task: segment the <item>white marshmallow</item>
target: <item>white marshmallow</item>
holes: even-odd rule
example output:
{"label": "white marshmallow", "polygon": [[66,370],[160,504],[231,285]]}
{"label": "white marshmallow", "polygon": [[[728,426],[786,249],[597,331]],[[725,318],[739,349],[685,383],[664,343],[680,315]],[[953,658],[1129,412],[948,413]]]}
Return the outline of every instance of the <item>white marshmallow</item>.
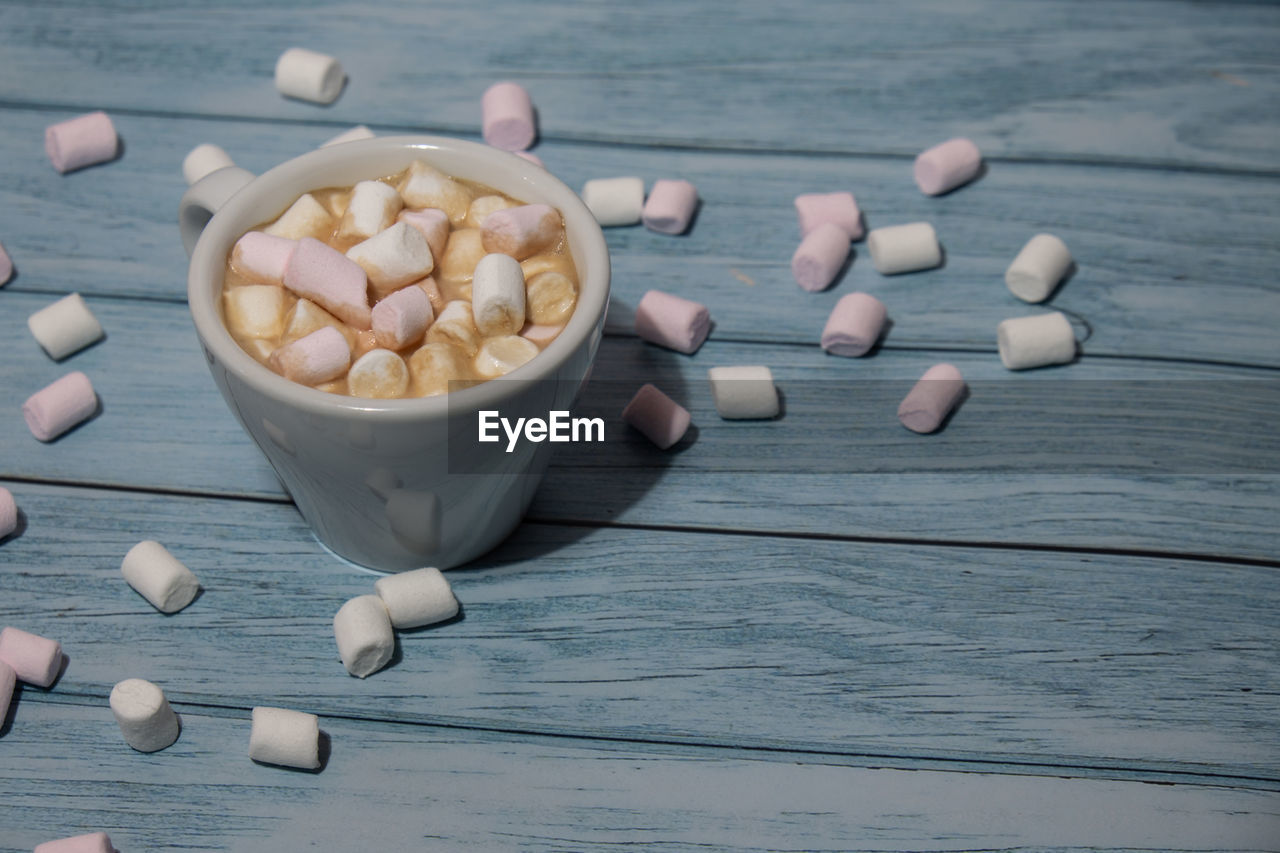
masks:
{"label": "white marshmallow", "polygon": [[580,196],[599,224],[605,227],[634,225],[640,222],[645,199],[644,182],[640,177],[618,177],[588,180],[583,186]]}
{"label": "white marshmallow", "polygon": [[1000,323],[997,329],[997,340],[1001,361],[1007,369],[1018,370],[1071,362],[1078,352],[1073,330],[1067,317],[1060,312],[1053,313],[1006,319]]}
{"label": "white marshmallow", "polygon": [[884,275],[888,275],[934,268],[942,263],[942,255],[934,227],[926,221],[873,229],[867,234],[866,243],[877,271]]}
{"label": "white marshmallow", "polygon": [[477,373],[486,378],[496,378],[505,375],[533,359],[540,351],[537,345],[528,339],[518,335],[505,335],[486,339],[479,349],[474,362]]}
{"label": "white marshmallow", "polygon": [[718,414],[725,419],[769,419],[777,416],[779,412],[779,400],[770,369],[765,366],[728,366],[710,368],[708,372],[713,398]]}
{"label": "white marshmallow", "polygon": [[402,210],[396,220],[407,223],[420,231],[427,240],[431,250],[433,258],[440,259],[443,255],[449,239],[450,229],[450,221],[448,215],[445,211],[435,208],[429,208],[421,210]]}
{"label": "white marshmallow", "polygon": [[451,344],[459,348],[468,356],[472,356],[478,351],[480,335],[475,322],[471,303],[464,300],[455,300],[447,303],[427,332],[426,340],[429,344],[437,342]]}
{"label": "white marshmallow", "polygon": [[474,384],[474,373],[470,355],[452,343],[441,341],[429,341],[414,352],[408,360],[414,396],[425,397],[450,392],[450,382],[464,382]]}
{"label": "white marshmallow", "polygon": [[348,672],[353,676],[364,678],[386,666],[394,653],[395,639],[387,607],[378,595],[363,595],[348,600],[337,612],[333,621],[335,637],[341,659]]}
{"label": "white marshmallow", "polygon": [[161,612],[172,613],[182,610],[194,599],[200,588],[198,580],[194,574],[162,545],[156,541],[146,540],[134,545],[125,556],[121,566],[122,573],[128,584]]}
{"label": "white marshmallow", "polygon": [[390,227],[403,207],[403,201],[395,188],[380,181],[361,181],[354,186],[348,205],[339,223],[337,233],[338,239],[352,239],[365,240]]}
{"label": "white marshmallow", "polygon": [[319,148],[324,148],[353,141],[357,141],[365,139],[374,138],[375,134],[365,125],[358,125],[333,137],[320,145]]}
{"label": "white marshmallow", "polygon": [[305,48],[291,48],[280,54],[275,69],[275,85],[280,93],[289,97],[325,104],[333,102],[342,90],[345,79],[343,68],[337,59]]}
{"label": "white marshmallow", "polygon": [[241,286],[224,291],[225,320],[232,334],[248,338],[269,339],[277,337],[283,332],[286,304],[284,288],[278,285],[267,284]]}
{"label": "white marshmallow", "polygon": [[203,143],[192,149],[184,158],[182,169],[185,181],[188,185],[192,185],[204,177],[219,169],[235,165],[232,159],[225,150],[215,144]]}
{"label": "white marshmallow", "polygon": [[453,225],[458,226],[465,221],[472,199],[472,193],[464,186],[438,170],[421,161],[416,161],[410,165],[406,176],[398,188],[407,206],[411,208],[437,208],[445,211]]}
{"label": "white marshmallow", "polygon": [[33,313],[28,319],[28,326],[33,336],[52,359],[59,360],[99,340],[103,335],[102,327],[79,294],[73,293]]}
{"label": "white marshmallow", "polygon": [[488,195],[475,198],[469,207],[467,216],[463,224],[467,227],[480,228],[487,217],[497,211],[519,206],[520,202],[515,202],[499,195]]}
{"label": "white marshmallow", "polygon": [[311,770],[320,768],[319,747],[319,723],[317,715],[281,708],[260,706],[252,709],[252,723],[249,747],[249,756],[252,760],[265,763]]}
{"label": "white marshmallow", "polygon": [[160,687],[146,680],[134,678],[122,681],[116,684],[110,694],[109,705],[126,742],[132,748],[141,752],[155,752],[171,745],[178,739],[180,728],[179,721]]}
{"label": "white marshmallow", "polygon": [[434,275],[447,285],[451,285],[452,290],[465,298],[469,298],[472,279],[476,265],[488,253],[483,244],[480,229],[460,228],[452,231],[449,236],[444,254],[440,258]]}
{"label": "white marshmallow", "polygon": [[275,222],[263,229],[264,233],[274,236],[297,240],[306,237],[325,240],[333,230],[334,218],[330,211],[310,194],[306,193],[299,197]]}
{"label": "white marshmallow", "polygon": [[354,397],[388,399],[403,397],[408,388],[410,376],[407,365],[399,355],[387,349],[375,348],[364,354],[352,364],[347,375],[348,392]]}
{"label": "white marshmallow", "polygon": [[509,335],[517,333],[525,323],[526,293],[524,275],[520,265],[510,254],[492,253],[482,257],[475,267],[472,286],[472,309],[477,329],[485,336]]}
{"label": "white marshmallow", "polygon": [[444,574],[437,568],[424,568],[380,577],[374,584],[375,591],[385,605],[393,627],[400,630],[416,628],[453,618],[459,610],[459,605]]}
{"label": "white marshmallow", "polygon": [[429,244],[421,232],[407,223],[399,222],[347,250],[346,256],[360,265],[367,275],[370,288],[377,299],[430,274],[434,268],[434,260]]}
{"label": "white marshmallow", "polygon": [[1037,303],[1046,300],[1068,271],[1072,262],[1070,251],[1061,239],[1051,234],[1043,233],[1032,237],[1019,253],[1006,271],[1005,280],[1010,291],[1018,298],[1030,303]]}
{"label": "white marshmallow", "polygon": [[559,271],[547,270],[528,278],[526,286],[526,318],[539,325],[560,326],[567,322],[576,303],[576,286],[572,278]]}

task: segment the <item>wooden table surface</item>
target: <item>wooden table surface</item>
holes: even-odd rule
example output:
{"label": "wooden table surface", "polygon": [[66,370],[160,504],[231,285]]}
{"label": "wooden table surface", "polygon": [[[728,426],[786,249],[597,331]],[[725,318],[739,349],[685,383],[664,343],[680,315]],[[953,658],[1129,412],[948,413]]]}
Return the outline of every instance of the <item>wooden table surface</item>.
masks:
{"label": "wooden table surface", "polygon": [[[69,665],[50,690],[21,686],[0,732],[0,852],[101,828],[120,850],[1280,850],[1280,443],[1280,283],[1280,7],[1246,3],[971,0],[920,2],[306,2],[4,1],[0,6],[0,237],[18,272],[0,292],[0,482],[17,497],[22,526],[0,545],[0,622],[61,640]],[[213,141],[257,174],[360,122],[381,134],[424,132],[479,138],[481,92],[501,78],[523,83],[539,110],[538,156],[569,185],[620,174],[692,180],[703,204],[687,236],[610,228],[615,288],[607,333],[586,400],[612,419],[607,448],[569,448],[551,468],[527,520],[501,548],[450,574],[463,618],[401,635],[394,665],[363,681],[348,676],[335,654],[332,613],[374,580],[319,547],[212,385],[190,325],[175,214],[185,153]],[[790,278],[797,193],[854,191],[871,227],[928,219],[947,250],[943,269],[886,279],[859,242],[848,270],[826,293],[803,293]],[[1071,365],[1013,375],[1000,366],[993,333],[1000,319],[1043,312],[1008,293],[1002,271],[1037,231],[1062,236],[1079,266],[1050,302],[1078,325],[1084,356]],[[247,759],[249,708],[272,704],[318,713],[331,750],[322,773],[289,772]],[[159,539],[199,575],[205,592],[178,615],[162,616],[122,582],[120,558],[140,539]],[[105,699],[128,676],[160,683],[184,722],[175,746],[145,755],[124,745]],[[704,301],[716,322],[710,340],[690,357],[635,339],[628,311],[653,287]],[[47,446],[31,438],[19,411],[25,397],[71,369],[89,374],[103,403],[99,416]],[[718,364],[769,364],[787,407],[775,422],[724,422],[714,414],[705,369]],[[117,161],[62,176],[41,150],[44,127],[95,108],[111,114],[125,144]],[[962,368],[973,393],[941,434],[917,437],[896,424],[895,405],[921,371],[942,360]],[[881,297],[894,323],[882,347],[863,360],[826,356],[816,339],[835,300],[858,289]],[[27,315],[69,292],[80,292],[107,330],[102,342],[55,364],[24,329]],[[350,80],[330,107],[282,99],[270,77],[277,55],[295,44],[339,56]],[[627,394],[653,380],[692,410],[696,433],[669,453],[617,424]],[[925,147],[959,134],[977,141],[988,168],[971,186],[926,199],[911,182],[911,158]]]}

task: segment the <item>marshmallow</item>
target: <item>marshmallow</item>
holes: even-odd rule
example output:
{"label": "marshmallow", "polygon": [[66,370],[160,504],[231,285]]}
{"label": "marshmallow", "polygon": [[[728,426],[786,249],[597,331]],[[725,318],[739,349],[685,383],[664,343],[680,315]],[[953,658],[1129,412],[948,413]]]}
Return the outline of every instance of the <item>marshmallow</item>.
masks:
{"label": "marshmallow", "polygon": [[1000,323],[997,329],[997,341],[1001,360],[1006,369],[1017,370],[1070,362],[1076,357],[1077,349],[1074,332],[1067,317],[1058,311],[1053,313],[1006,319]]}
{"label": "marshmallow", "polygon": [[109,697],[109,705],[126,742],[132,748],[140,752],[153,752],[167,748],[178,739],[180,727],[178,717],[170,706],[161,688],[151,682],[137,678],[122,680],[114,686]]}
{"label": "marshmallow", "polygon": [[474,362],[476,371],[479,375],[490,379],[503,376],[532,360],[540,351],[536,344],[526,338],[516,335],[506,335],[486,339],[479,349]]}
{"label": "marshmallow", "polygon": [[28,326],[33,336],[52,359],[59,360],[103,338],[103,328],[78,293],[73,293],[31,314],[28,320]]}
{"label": "marshmallow", "polygon": [[339,61],[333,57],[303,48],[291,48],[280,54],[275,67],[275,85],[278,91],[285,96],[322,104],[329,104],[337,98],[345,81],[345,74]]}
{"label": "marshmallow", "polygon": [[860,239],[864,233],[864,227],[860,210],[853,195],[848,192],[802,194],[796,197],[794,203],[796,209],[802,236],[807,236],[818,227],[826,223],[832,223],[843,229],[848,235],[848,239],[852,241]]}
{"label": "marshmallow", "polygon": [[351,349],[343,335],[333,327],[325,326],[277,349],[270,355],[269,366],[287,379],[306,385],[317,385],[341,377],[351,365]]}
{"label": "marshmallow", "polygon": [[688,228],[698,203],[697,191],[694,185],[684,180],[660,179],[654,183],[642,211],[642,221],[647,228],[656,232],[673,235],[681,234]]}
{"label": "marshmallow", "polygon": [[334,227],[334,215],[313,196],[305,192],[275,221],[262,230],[267,234],[284,238],[298,240],[305,237],[323,239],[328,237]]}
{"label": "marshmallow", "polygon": [[522,206],[518,203],[500,195],[486,195],[474,199],[468,209],[468,213],[463,223],[466,227],[481,228],[485,219],[491,214],[500,210]]}
{"label": "marshmallow", "polygon": [[12,627],[5,627],[0,633],[0,659],[10,666],[22,681],[44,688],[49,687],[58,676],[63,660],[63,653],[59,642]]}
{"label": "marshmallow", "polygon": [[34,848],[34,853],[117,853],[105,831],[87,834],[50,841],[39,844]]}
{"label": "marshmallow", "polygon": [[351,675],[363,678],[385,667],[392,657],[395,646],[395,639],[387,607],[378,595],[363,595],[351,599],[344,603],[334,616],[333,623],[335,638],[343,665]]}
{"label": "marshmallow", "polygon": [[190,604],[200,589],[198,579],[184,564],[179,561],[161,544],[152,540],[144,540],[132,547],[123,558],[121,570],[126,582],[157,609],[168,614],[178,612]]}
{"label": "marshmallow", "polygon": [[[324,309],[307,299],[298,299],[286,317],[285,328],[281,341],[283,343],[291,343],[321,328],[330,327],[342,334],[349,347],[354,350],[356,345],[356,333]],[[264,361],[272,353],[268,351],[264,356]]]}
{"label": "marshmallow", "polygon": [[2,244],[0,244],[0,285],[4,285],[11,278],[13,271],[13,265],[10,257]]}
{"label": "marshmallow", "polygon": [[526,317],[537,324],[560,327],[569,319],[576,303],[576,286],[573,279],[560,271],[548,270],[535,275],[526,282]]}
{"label": "marshmallow", "polygon": [[652,384],[645,384],[637,392],[622,412],[622,418],[648,438],[657,447],[664,450],[678,442],[685,434],[691,422],[691,416],[688,410],[678,404]]}
{"label": "marshmallow", "polygon": [[308,298],[357,329],[371,329],[371,314],[367,296],[368,286],[365,270],[355,261],[318,240],[303,237],[285,267],[283,285],[298,295]]}
{"label": "marshmallow", "polygon": [[280,285],[265,284],[261,285],[245,285],[224,291],[225,318],[228,329],[236,336],[249,338],[274,339],[283,333],[286,308],[285,291]]}
{"label": "marshmallow", "polygon": [[433,396],[451,391],[450,382],[465,382],[469,383],[475,378],[469,355],[451,343],[436,341],[426,343],[412,354],[408,360],[414,396],[422,397]]}
{"label": "marshmallow", "polygon": [[375,134],[365,125],[358,125],[331,138],[318,147],[325,148],[349,142],[357,141],[365,139],[374,138]]}
{"label": "marshmallow", "polygon": [[0,541],[16,530],[18,521],[18,512],[16,503],[11,492],[0,485]]}
{"label": "marshmallow", "polygon": [[932,196],[939,195],[967,183],[976,177],[981,167],[982,159],[980,151],[973,142],[965,138],[954,138],[921,152],[915,160],[913,171],[915,182],[924,194]]}
{"label": "marshmallow", "polygon": [[903,426],[916,433],[927,434],[936,431],[965,394],[966,385],[960,371],[951,364],[938,364],[929,368],[916,383],[898,408],[897,416]]}
{"label": "marshmallow", "polygon": [[47,442],[56,438],[93,415],[98,407],[97,397],[87,376],[81,372],[75,371],[64,376],[29,397],[23,406],[24,419],[33,435],[40,441]]}
{"label": "marshmallow", "polygon": [[498,210],[486,217],[481,227],[482,244],[487,252],[508,254],[518,260],[523,260],[541,251],[554,248],[564,236],[564,230],[560,215],[554,208],[544,204],[529,204]]}
{"label": "marshmallow", "polygon": [[248,756],[254,761],[270,764],[313,770],[320,768],[319,745],[319,721],[316,715],[287,709],[261,706],[252,709],[252,721]]}
{"label": "marshmallow", "polygon": [[525,323],[526,291],[523,272],[518,262],[508,254],[492,253],[481,258],[475,268],[472,291],[472,306],[474,319],[478,330],[483,336],[510,335],[519,331]]}
{"label": "marshmallow", "polygon": [[791,269],[796,283],[804,290],[814,292],[823,290],[833,282],[849,255],[850,243],[847,231],[839,225],[829,222],[820,225],[806,235],[792,256]]}
{"label": "marshmallow", "polygon": [[528,323],[519,331],[521,336],[529,340],[539,347],[544,348],[563,331],[564,325],[552,325]]}
{"label": "marshmallow", "polygon": [[458,613],[459,606],[448,581],[440,570],[435,568],[423,568],[380,577],[374,584],[375,592],[384,604],[392,626],[399,630],[411,629],[451,619]]}
{"label": "marshmallow", "polygon": [[372,329],[378,346],[391,350],[399,350],[420,340],[433,319],[433,307],[426,290],[420,287],[404,287],[377,303],[372,310]]}
{"label": "marshmallow", "polygon": [[338,224],[336,237],[341,240],[365,240],[390,227],[403,207],[403,201],[395,187],[380,181],[360,181],[354,186],[347,206]]}
{"label": "marshmallow", "polygon": [[47,127],[45,133],[45,151],[56,170],[64,173],[111,160],[116,156],[118,149],[118,137],[112,121],[105,112],[97,111]]}
{"label": "marshmallow", "polygon": [[455,300],[447,303],[427,332],[426,339],[428,343],[435,342],[449,343],[460,348],[469,356],[474,355],[479,347],[479,332],[475,322],[471,303],[461,300]]}
{"label": "marshmallow", "polygon": [[182,170],[185,181],[189,185],[196,183],[204,177],[222,168],[235,165],[233,160],[224,149],[217,145],[209,143],[203,143],[195,147],[185,156],[182,166]]}
{"label": "marshmallow", "polygon": [[529,151],[516,151],[511,153],[513,153],[517,156],[542,168],[546,166],[539,156]]}
{"label": "marshmallow", "polygon": [[0,659],[0,726],[7,716],[12,700],[12,696],[16,686],[17,679],[15,671],[4,661]]}
{"label": "marshmallow", "polygon": [[445,211],[435,208],[428,208],[421,210],[404,210],[397,216],[397,221],[407,223],[421,232],[428,242],[433,258],[441,258],[444,254],[450,235],[450,221],[448,215]]}
{"label": "marshmallow", "polygon": [[588,180],[583,186],[580,196],[599,224],[604,227],[633,225],[640,222],[645,199],[644,184],[640,177],[617,177]]}
{"label": "marshmallow", "polygon": [[422,290],[428,296],[433,312],[438,312],[443,309],[446,301],[437,283],[433,277],[428,277],[418,282],[414,286]]}
{"label": "marshmallow", "polygon": [[475,267],[483,256],[488,253],[484,248],[479,229],[461,228],[450,233],[444,254],[440,259],[435,273],[444,283],[453,285],[455,291],[469,298],[470,294],[470,287]]}
{"label": "marshmallow", "polygon": [[374,399],[390,399],[402,397],[408,389],[410,378],[408,367],[399,355],[387,349],[375,348],[360,356],[351,366],[347,376],[348,391],[352,396]]}
{"label": "marshmallow", "polygon": [[635,329],[638,336],[649,342],[688,354],[695,352],[707,338],[711,324],[708,309],[702,304],[660,291],[651,290],[645,293],[637,307],[635,315]]}
{"label": "marshmallow", "polygon": [[724,419],[767,419],[776,417],[781,409],[770,369],[765,366],[730,366],[710,368],[708,372],[714,403],[720,417]]}
{"label": "marshmallow", "polygon": [[1043,233],[1034,236],[1022,249],[1006,271],[1005,281],[1010,291],[1021,300],[1031,303],[1043,302],[1051,294],[1068,271],[1072,262],[1070,251],[1061,239],[1051,234]]}
{"label": "marshmallow", "polygon": [[352,348],[352,358],[357,359],[377,348],[378,346],[376,334],[371,330],[364,330],[354,334],[355,343]]}
{"label": "marshmallow", "polygon": [[399,222],[348,249],[346,256],[358,264],[366,272],[370,289],[378,299],[431,273],[434,268],[434,260],[429,244],[421,232],[407,223]]}
{"label": "marshmallow", "polygon": [[258,231],[249,231],[237,240],[231,253],[231,265],[236,272],[253,281],[272,284],[281,284],[289,259],[299,243],[295,240],[271,235]]}
{"label": "marshmallow", "polygon": [[413,161],[398,189],[406,205],[411,208],[437,208],[445,211],[452,224],[456,226],[464,222],[473,197],[471,191],[458,182],[422,161]]}
{"label": "marshmallow", "polygon": [[535,116],[530,96],[524,88],[513,82],[499,82],[489,87],[482,96],[482,131],[485,142],[494,147],[514,152],[529,148],[536,136]]}
{"label": "marshmallow", "polygon": [[872,348],[880,336],[885,324],[887,312],[883,302],[868,294],[858,292],[845,295],[839,300],[829,316],[820,341],[822,349],[834,355],[848,357],[862,356]]}
{"label": "marshmallow", "polygon": [[867,234],[866,244],[876,268],[883,276],[927,269],[939,266],[942,262],[941,250],[933,226],[926,221],[874,229]]}

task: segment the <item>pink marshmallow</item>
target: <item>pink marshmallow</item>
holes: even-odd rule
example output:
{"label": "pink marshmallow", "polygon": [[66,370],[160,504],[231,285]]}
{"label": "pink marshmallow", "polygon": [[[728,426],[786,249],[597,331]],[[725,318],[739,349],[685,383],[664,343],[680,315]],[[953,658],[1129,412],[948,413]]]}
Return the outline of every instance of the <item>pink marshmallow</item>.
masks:
{"label": "pink marshmallow", "polygon": [[2,724],[7,715],[16,685],[17,679],[15,671],[4,661],[0,660],[0,724]]}
{"label": "pink marshmallow", "polygon": [[84,373],[76,371],[69,373],[32,395],[23,405],[24,418],[33,435],[40,441],[47,442],[61,435],[94,414],[98,406],[98,400],[90,381]]}
{"label": "pink marshmallow", "polygon": [[483,137],[489,145],[512,152],[521,151],[530,147],[536,136],[534,111],[529,94],[524,88],[513,82],[499,82],[488,88],[482,98],[482,119]]}
{"label": "pink marshmallow", "polygon": [[424,235],[437,266],[445,250],[450,232],[450,222],[447,212],[432,207],[420,210],[403,210],[398,214],[397,222],[406,222]]}
{"label": "pink marshmallow", "polygon": [[13,264],[2,243],[0,245],[0,285],[7,283],[13,272]]}
{"label": "pink marshmallow", "polygon": [[393,351],[398,350],[421,339],[434,317],[432,303],[426,291],[420,287],[410,286],[396,291],[376,304],[372,310],[372,329],[378,346]]}
{"label": "pink marshmallow", "polygon": [[695,352],[707,338],[711,323],[708,309],[702,304],[660,291],[650,290],[644,294],[636,310],[635,329],[638,336],[649,342],[688,354]]}
{"label": "pink marshmallow", "polygon": [[54,682],[61,668],[63,658],[62,649],[59,642],[9,626],[0,631],[0,660],[7,664],[22,681],[41,687],[48,687]]}
{"label": "pink marshmallow", "polygon": [[275,350],[269,358],[271,367],[286,378],[305,385],[315,385],[335,379],[343,375],[350,367],[351,351],[342,333],[332,326],[325,326]]}
{"label": "pink marshmallow", "polygon": [[117,853],[105,831],[88,834],[45,842],[37,845],[34,849],[34,853]]}
{"label": "pink marshmallow", "polygon": [[16,530],[18,518],[17,505],[11,492],[4,487],[0,487],[0,541]]}
{"label": "pink marshmallow", "polygon": [[947,192],[972,180],[979,172],[982,160],[980,151],[973,142],[965,138],[954,138],[926,150],[918,155],[914,164],[914,179],[923,194],[933,196]]}
{"label": "pink marshmallow", "polygon": [[560,213],[546,204],[528,204],[494,211],[485,218],[481,226],[482,245],[487,252],[508,254],[517,260],[524,260],[541,251],[553,248],[564,234]]}
{"label": "pink marshmallow", "polygon": [[642,222],[649,229],[663,234],[678,235],[687,230],[697,206],[698,196],[695,186],[686,180],[659,179],[654,183],[642,210]]}
{"label": "pink marshmallow", "polygon": [[366,330],[371,328],[371,311],[368,304],[366,274],[359,264],[315,238],[303,237],[287,262],[283,278],[284,286],[299,295],[308,298],[357,329]]}
{"label": "pink marshmallow", "polygon": [[657,447],[664,450],[678,442],[686,433],[691,421],[690,412],[673,400],[652,384],[645,384],[638,391],[622,412],[623,419],[646,436]]}
{"label": "pink marshmallow", "polygon": [[516,156],[518,156],[540,167],[545,168],[545,165],[538,155],[528,151],[515,151]]}
{"label": "pink marshmallow", "polygon": [[556,338],[563,331],[564,325],[537,324],[526,323],[519,334],[542,348]]}
{"label": "pink marshmallow", "polygon": [[794,202],[802,235],[806,236],[822,224],[829,222],[839,226],[846,231],[851,241],[859,240],[865,232],[860,210],[852,193],[846,192],[802,194],[796,197]]}
{"label": "pink marshmallow", "polygon": [[821,336],[821,345],[824,350],[834,355],[848,357],[862,356],[871,349],[879,338],[884,326],[887,313],[885,305],[875,297],[865,293],[855,292],[846,295],[839,300],[830,315]]}
{"label": "pink marshmallow", "polygon": [[105,112],[98,111],[46,127],[45,135],[45,150],[52,164],[60,173],[64,173],[111,160],[115,157],[118,149],[118,136],[111,120]]}
{"label": "pink marshmallow", "polygon": [[232,265],[239,272],[249,278],[259,282],[281,284],[289,261],[300,241],[271,235],[257,231],[250,231],[243,235],[235,244],[232,251]]}
{"label": "pink marshmallow", "polygon": [[965,391],[966,385],[960,371],[950,364],[937,364],[927,370],[899,406],[898,418],[905,427],[914,432],[925,434],[934,432],[959,402]]}
{"label": "pink marshmallow", "polygon": [[848,234],[841,226],[831,223],[824,223],[809,233],[801,242],[791,258],[791,267],[794,279],[802,289],[812,292],[822,291],[832,283],[849,255],[850,243]]}

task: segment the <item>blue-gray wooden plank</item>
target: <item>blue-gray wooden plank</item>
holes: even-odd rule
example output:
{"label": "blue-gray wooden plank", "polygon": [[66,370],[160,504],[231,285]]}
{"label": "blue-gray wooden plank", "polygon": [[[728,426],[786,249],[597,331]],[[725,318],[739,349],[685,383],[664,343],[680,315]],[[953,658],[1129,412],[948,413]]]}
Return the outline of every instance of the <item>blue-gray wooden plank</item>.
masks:
{"label": "blue-gray wooden plank", "polygon": [[[261,502],[161,496],[9,483],[25,516],[25,531],[0,545],[0,622],[61,640],[70,663],[51,693],[24,689],[19,709],[64,695],[104,700],[115,681],[136,676],[162,683],[175,701],[242,707],[273,703],[328,714],[520,732],[818,753],[938,767],[996,761],[1043,773],[1139,774],[1153,781],[1214,778],[1225,784],[1280,786],[1280,672],[1275,665],[1280,599],[1272,567],[1042,551],[832,542],[808,539],[526,524],[503,547],[449,576],[463,617],[429,629],[400,633],[394,665],[362,681],[350,677],[337,659],[331,618],[345,599],[372,592],[374,574],[345,566],[320,549],[291,507]],[[130,546],[148,537],[162,542],[200,578],[204,591],[187,610],[162,616],[123,582],[118,565]]]}
{"label": "blue-gray wooden plank", "polygon": [[[0,45],[8,72],[0,82],[0,99],[15,103],[387,125],[468,133],[478,131],[480,94],[492,83],[508,77],[526,84],[536,102],[543,137],[631,144],[909,154],[954,135],[970,135],[993,157],[1103,160],[1280,171],[1276,142],[1280,77],[1273,52],[1280,11],[1264,5],[1059,0],[1037,3],[1033,14],[1015,0],[931,0],[927,2],[752,2],[540,3],[535,11],[514,0],[459,6],[403,0],[270,4],[30,2],[12,0],[0,6]],[[274,62],[283,49],[297,44],[339,56],[350,78],[338,102],[325,109],[281,98],[271,82]]]}

